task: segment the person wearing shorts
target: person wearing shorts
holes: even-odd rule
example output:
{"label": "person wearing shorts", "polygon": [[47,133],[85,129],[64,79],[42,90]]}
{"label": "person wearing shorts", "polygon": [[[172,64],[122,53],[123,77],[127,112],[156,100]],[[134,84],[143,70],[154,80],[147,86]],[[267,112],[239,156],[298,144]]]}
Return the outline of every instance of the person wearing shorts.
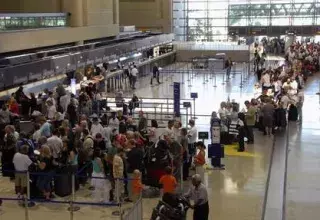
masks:
{"label": "person wearing shorts", "polygon": [[14,155],[13,159],[13,163],[15,168],[16,173],[15,174],[15,187],[16,193],[18,196],[18,198],[24,197],[22,196],[26,194],[28,181],[27,178],[27,172],[32,162],[28,155],[29,147],[30,146],[24,145],[20,148],[20,152],[18,152]]}

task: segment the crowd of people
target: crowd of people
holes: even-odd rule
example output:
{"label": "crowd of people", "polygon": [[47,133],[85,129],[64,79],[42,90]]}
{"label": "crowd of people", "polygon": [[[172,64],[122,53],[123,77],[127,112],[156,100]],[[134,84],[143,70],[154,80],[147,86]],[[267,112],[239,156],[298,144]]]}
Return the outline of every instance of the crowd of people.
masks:
{"label": "crowd of people", "polygon": [[[124,103],[123,95],[116,96],[116,106],[122,110],[112,111],[102,97],[99,89],[92,83],[80,91],[78,96],[68,92],[60,83],[54,91],[46,90],[37,96],[34,94],[26,95],[21,87],[3,104],[0,110],[0,138],[2,170],[3,175],[15,180],[15,187],[18,197],[22,198],[26,193],[27,181],[25,172],[31,169],[47,175],[39,175],[34,185],[39,191],[42,197],[49,200],[55,192],[59,191],[54,180],[56,172],[63,167],[70,166],[77,175],[77,182],[83,186],[93,190],[93,200],[106,202],[123,200],[136,201],[147,186],[153,186],[163,188],[163,193],[174,193],[178,185],[189,179],[189,172],[193,166],[197,175],[194,179],[195,185],[203,187],[201,183],[204,179],[204,166],[206,162],[206,146],[197,140],[197,128],[194,120],[189,120],[189,126],[184,128],[179,120],[169,120],[167,128],[159,128],[157,121],[152,119],[149,123],[143,112],[139,110],[137,123],[132,117],[135,109],[139,107],[139,99],[135,94],[128,103]],[[295,43],[286,51],[286,63],[265,69],[265,63],[259,62],[255,70],[259,81],[255,87],[254,97],[250,100],[245,100],[245,109],[240,109],[239,104],[234,101],[222,102],[218,111],[212,113],[211,124],[211,132],[213,127],[213,122],[219,121],[221,128],[221,143],[226,144],[238,141],[240,153],[245,150],[245,140],[249,145],[254,143],[254,128],[257,128],[270,137],[277,129],[285,128],[287,120],[302,122],[303,90],[306,79],[319,69],[319,55],[320,45]],[[136,68],[133,64],[130,68],[130,85],[134,90],[136,79]],[[19,123],[22,118],[30,120],[30,133],[20,129]],[[154,77],[159,84],[159,69],[155,66],[151,81],[151,85]],[[207,197],[205,202],[201,201],[201,209],[207,210]],[[117,196],[114,192],[121,192]]]}
{"label": "crowd of people", "polygon": [[[205,153],[205,145],[201,142],[197,142],[197,130],[194,120],[189,120],[189,128],[182,128],[181,122],[177,120],[170,120],[166,128],[159,128],[157,121],[152,119],[150,124],[143,112],[139,111],[139,118],[136,124],[131,112],[120,110],[116,112],[112,111],[97,115],[97,108],[107,107],[101,103],[100,93],[94,89],[94,84],[82,89],[77,97],[65,90],[62,85],[58,85],[55,91],[46,91],[34,101],[35,95],[26,95],[21,87],[12,95],[8,101],[4,102],[0,111],[1,141],[2,175],[15,181],[16,192],[19,198],[25,197],[27,181],[25,172],[31,169],[37,173],[42,173],[36,178],[35,185],[41,197],[50,200],[54,194],[62,194],[55,178],[56,173],[61,173],[62,168],[70,166],[77,174],[77,182],[93,190],[92,196],[94,200],[107,202],[119,199],[133,202],[137,199],[145,185],[163,188],[164,193],[168,189],[167,185],[173,179],[176,183],[169,190],[175,190],[179,182],[189,180],[189,171],[193,166],[203,181],[204,175]],[[127,106],[138,107],[137,98],[135,94],[129,103],[119,102],[122,107]],[[19,121],[23,119],[29,119],[29,133],[25,129],[20,130]],[[120,198],[116,198],[115,192],[121,192]],[[172,175],[173,178],[165,178],[165,175]],[[120,180],[117,184],[116,180]]]}
{"label": "crowd of people", "polygon": [[[254,89],[254,95],[251,100],[244,101],[245,108],[240,110],[239,104],[232,101],[222,102],[218,114],[214,111],[212,118],[220,118],[222,126],[222,143],[230,143],[236,139],[239,143],[239,152],[244,151],[244,140],[247,140],[247,144],[254,144],[253,128],[256,128],[263,132],[264,135],[271,135],[279,129],[286,127],[288,121],[295,121],[298,123],[302,123],[302,109],[304,101],[304,94],[303,89],[308,77],[319,70],[319,55],[320,45],[312,43],[302,43],[296,42],[287,49],[285,56],[286,60],[282,63],[276,60],[274,65],[264,69],[265,62],[255,62],[256,67],[255,71],[258,81]],[[256,50],[256,60],[259,55]]]}

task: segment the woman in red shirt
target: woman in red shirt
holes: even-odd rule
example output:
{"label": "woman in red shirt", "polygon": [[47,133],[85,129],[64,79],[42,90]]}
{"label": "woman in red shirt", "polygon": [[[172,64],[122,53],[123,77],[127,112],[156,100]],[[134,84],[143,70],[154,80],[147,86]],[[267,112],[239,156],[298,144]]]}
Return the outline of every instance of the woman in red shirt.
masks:
{"label": "woman in red shirt", "polygon": [[196,143],[196,147],[197,147],[199,151],[197,155],[196,155],[194,159],[194,163],[196,168],[196,174],[199,174],[201,177],[202,183],[204,180],[204,174],[205,170],[204,166],[206,161],[205,160],[205,150],[206,148],[203,142],[201,141],[200,141]]}
{"label": "woman in red shirt", "polygon": [[16,100],[12,100],[11,103],[11,105],[9,107],[10,112],[14,113],[15,114],[19,115],[19,106]]}

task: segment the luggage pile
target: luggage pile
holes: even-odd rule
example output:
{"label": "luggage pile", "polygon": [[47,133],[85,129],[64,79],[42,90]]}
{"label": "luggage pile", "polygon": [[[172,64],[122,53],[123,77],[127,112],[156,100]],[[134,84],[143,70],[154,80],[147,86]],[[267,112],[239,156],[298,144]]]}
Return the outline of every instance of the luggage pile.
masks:
{"label": "luggage pile", "polygon": [[187,216],[187,212],[189,208],[189,203],[184,197],[176,195],[165,194],[163,197],[162,201],[159,201],[158,205],[154,209],[151,218],[151,220],[185,220]]}

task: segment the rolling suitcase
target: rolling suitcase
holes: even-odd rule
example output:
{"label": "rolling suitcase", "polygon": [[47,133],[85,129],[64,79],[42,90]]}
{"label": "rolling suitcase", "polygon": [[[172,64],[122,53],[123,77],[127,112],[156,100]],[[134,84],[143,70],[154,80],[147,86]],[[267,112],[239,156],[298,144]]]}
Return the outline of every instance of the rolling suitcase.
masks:
{"label": "rolling suitcase", "polygon": [[298,117],[298,111],[296,106],[294,105],[290,105],[288,113],[288,121],[297,121]]}
{"label": "rolling suitcase", "polygon": [[65,197],[66,196],[71,195],[72,191],[72,167],[70,166],[65,166],[58,168],[56,174],[57,174],[54,178],[54,190],[56,195],[61,197]]}

